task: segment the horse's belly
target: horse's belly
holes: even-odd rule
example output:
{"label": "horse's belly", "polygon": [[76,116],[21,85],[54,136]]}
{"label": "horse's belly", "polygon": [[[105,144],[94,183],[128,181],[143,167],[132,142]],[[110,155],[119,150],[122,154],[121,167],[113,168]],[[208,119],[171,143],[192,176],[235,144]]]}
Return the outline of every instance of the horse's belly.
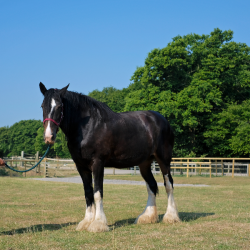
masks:
{"label": "horse's belly", "polygon": [[132,154],[126,154],[122,153],[119,155],[117,155],[112,157],[106,162],[105,166],[110,167],[108,166],[113,167],[121,168],[132,167],[138,165],[150,157],[150,155],[149,153],[144,151],[145,152],[139,152]]}

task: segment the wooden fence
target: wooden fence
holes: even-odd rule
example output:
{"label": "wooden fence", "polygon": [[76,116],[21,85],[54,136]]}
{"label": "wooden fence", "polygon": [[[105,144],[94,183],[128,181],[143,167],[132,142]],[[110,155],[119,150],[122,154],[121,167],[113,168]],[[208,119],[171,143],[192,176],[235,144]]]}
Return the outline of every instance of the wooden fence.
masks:
{"label": "wooden fence", "polygon": [[[30,175],[38,175],[46,177],[52,176],[57,177],[68,175],[77,174],[77,170],[73,160],[69,159],[63,159],[63,160],[48,158],[44,158],[40,164],[34,169],[29,172],[25,173],[23,173],[23,176]],[[38,162],[38,160],[30,159],[22,159],[18,157],[14,158],[4,158],[7,164],[8,164],[12,167],[19,170],[26,170],[30,168]]]}
{"label": "wooden fence", "polygon": [[[171,164],[171,168],[172,174],[182,174],[186,173],[187,178],[188,177],[193,174],[209,174],[211,179],[212,174],[216,175],[232,175],[233,179],[235,174],[240,174],[236,172],[241,171],[240,175],[250,176],[250,158],[173,158]],[[78,172],[72,159],[59,159],[45,158],[38,167],[33,170],[33,173],[46,177],[51,176],[60,176],[71,175]],[[29,168],[38,162],[38,160],[31,159],[9,158],[5,158],[5,161],[11,166],[16,168],[20,170],[25,170]],[[154,174],[160,173],[160,168],[158,164],[154,161],[151,166]],[[139,167],[134,167],[131,173],[132,174],[137,172],[133,170]],[[244,170],[242,174],[242,166],[245,166]],[[115,174],[115,169],[113,169],[113,174]],[[26,173],[23,174],[26,176]]]}
{"label": "wooden fence", "polygon": [[[186,174],[188,178],[190,174],[190,170],[195,170],[195,174],[196,173],[198,169],[200,174],[201,174],[202,170],[208,171],[211,179],[212,171],[213,171],[216,176],[219,174],[218,171],[219,169],[221,173],[221,175],[225,175],[225,170],[227,170],[227,175],[231,173],[233,179],[236,173],[234,172],[240,170],[239,166],[246,166],[246,171],[245,175],[250,176],[250,158],[173,158],[171,164],[171,169],[175,170],[179,169],[186,170]],[[228,167],[225,169],[226,165]]]}
{"label": "wooden fence", "polygon": [[[209,174],[210,179],[213,173],[215,176],[220,175],[224,176],[225,175],[232,175],[233,179],[235,174],[246,176],[250,176],[250,158],[173,158],[171,164],[171,172],[174,176],[174,174],[184,174],[188,177],[193,174]],[[161,174],[159,164],[153,160],[151,167],[153,174]],[[136,174],[136,169],[139,170],[138,166],[133,168],[133,173]],[[237,171],[241,171],[238,174]],[[245,168],[243,169],[243,165]]]}

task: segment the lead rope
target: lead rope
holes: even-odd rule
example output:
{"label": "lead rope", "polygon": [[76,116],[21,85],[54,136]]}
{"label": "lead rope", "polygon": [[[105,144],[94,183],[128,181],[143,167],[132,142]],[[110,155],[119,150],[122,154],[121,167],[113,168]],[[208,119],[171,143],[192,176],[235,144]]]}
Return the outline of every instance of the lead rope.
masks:
{"label": "lead rope", "polygon": [[48,153],[50,148],[50,145],[49,145],[45,153],[38,162],[38,163],[34,165],[34,166],[27,170],[17,170],[11,167],[6,163],[5,164],[6,167],[16,172],[21,172],[21,173],[30,171],[39,165],[44,158]]}

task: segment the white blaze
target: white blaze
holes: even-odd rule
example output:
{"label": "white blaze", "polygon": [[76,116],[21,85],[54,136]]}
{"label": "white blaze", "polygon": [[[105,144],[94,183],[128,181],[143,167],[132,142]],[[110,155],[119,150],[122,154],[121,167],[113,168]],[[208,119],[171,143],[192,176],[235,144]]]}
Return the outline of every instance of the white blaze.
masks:
{"label": "white blaze", "polygon": [[[51,133],[50,122],[49,120],[48,123],[45,133],[45,137],[51,137],[52,131]],[[52,98],[51,104],[51,108],[50,112],[48,116],[49,119],[51,115],[53,110],[56,105],[56,103],[54,99]]]}

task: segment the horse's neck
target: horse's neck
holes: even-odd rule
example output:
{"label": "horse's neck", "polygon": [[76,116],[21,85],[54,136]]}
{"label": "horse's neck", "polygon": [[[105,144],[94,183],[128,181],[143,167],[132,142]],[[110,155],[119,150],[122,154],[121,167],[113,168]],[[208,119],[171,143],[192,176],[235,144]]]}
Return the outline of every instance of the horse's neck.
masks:
{"label": "horse's neck", "polygon": [[73,111],[74,113],[73,117],[71,114],[68,118],[67,115],[71,112],[66,112],[68,113],[64,115],[64,119],[62,123],[61,128],[63,132],[69,140],[70,139],[75,139],[72,137],[77,136],[78,136],[77,132],[80,130],[84,130],[88,128],[84,128],[85,126],[88,122],[88,118],[92,119],[92,122],[95,122],[96,119],[91,117],[90,114],[89,108],[87,106],[86,109],[82,108],[83,109],[76,109]]}
{"label": "horse's neck", "polygon": [[[82,122],[86,117],[90,117],[90,119],[93,124],[98,123],[100,123],[100,120],[104,121],[106,123],[108,120],[113,119],[110,115],[114,113],[110,110],[102,109],[99,105],[95,105],[95,107],[90,107],[86,102],[86,105],[81,107],[79,110],[79,108],[75,108],[70,104],[72,104],[70,100],[66,98],[66,103],[65,108],[67,109],[65,115],[64,114],[64,119],[61,126],[62,130],[68,139],[73,135],[76,135],[76,133],[79,129],[79,126],[81,126],[81,130],[86,130],[85,125],[87,125],[88,121],[86,123]],[[104,120],[100,117],[105,116]],[[117,119],[119,118],[119,114],[116,118]],[[77,107],[76,103],[74,106]],[[73,116],[72,114],[73,111]]]}

